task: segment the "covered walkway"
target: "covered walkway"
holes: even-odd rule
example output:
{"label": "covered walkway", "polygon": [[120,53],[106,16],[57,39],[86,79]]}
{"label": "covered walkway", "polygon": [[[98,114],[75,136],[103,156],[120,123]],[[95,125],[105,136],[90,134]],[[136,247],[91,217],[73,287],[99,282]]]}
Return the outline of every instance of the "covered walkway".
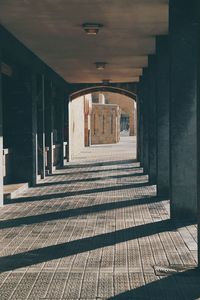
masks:
{"label": "covered walkway", "polygon": [[120,144],[112,145],[95,146],[85,149],[75,161],[60,169],[14,200],[3,207],[0,212],[1,241],[0,264],[0,300],[15,299],[19,300],[32,299],[83,299],[127,299],[200,299],[200,294],[199,278],[194,270],[197,264],[197,240],[196,225],[190,222],[178,221],[169,219],[169,200],[156,198],[156,186],[149,184],[148,177],[135,159],[135,141],[133,137],[123,137]]}

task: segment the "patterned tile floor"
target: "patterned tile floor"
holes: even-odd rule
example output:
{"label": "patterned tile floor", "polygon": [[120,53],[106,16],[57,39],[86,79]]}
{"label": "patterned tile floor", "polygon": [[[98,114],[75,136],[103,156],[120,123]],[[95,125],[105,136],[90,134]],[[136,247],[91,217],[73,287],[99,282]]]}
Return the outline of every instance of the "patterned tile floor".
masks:
{"label": "patterned tile floor", "polygon": [[0,252],[0,300],[15,299],[19,300],[30,299],[64,299],[68,300],[77,299],[127,299],[200,299],[200,276],[195,269],[197,260],[197,233],[195,224],[175,222],[169,220],[169,206],[168,199],[160,200],[156,198],[156,187],[148,185],[148,177],[144,175],[139,163],[134,161],[135,153],[135,138],[123,137],[120,144],[112,145],[94,146],[86,149],[69,164],[65,168],[56,171],[54,175],[48,177],[35,188],[31,188],[20,197],[7,204],[0,211],[0,239],[1,243]]}

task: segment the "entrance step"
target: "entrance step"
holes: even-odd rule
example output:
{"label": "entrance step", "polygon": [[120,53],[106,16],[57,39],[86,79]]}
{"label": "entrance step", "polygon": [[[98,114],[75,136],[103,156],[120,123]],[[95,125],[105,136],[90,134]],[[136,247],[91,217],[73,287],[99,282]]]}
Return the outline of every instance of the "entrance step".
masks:
{"label": "entrance step", "polygon": [[16,184],[10,184],[4,185],[3,189],[4,199],[4,200],[13,199],[15,198],[21,193],[27,189],[28,189],[29,185],[28,183],[18,183]]}

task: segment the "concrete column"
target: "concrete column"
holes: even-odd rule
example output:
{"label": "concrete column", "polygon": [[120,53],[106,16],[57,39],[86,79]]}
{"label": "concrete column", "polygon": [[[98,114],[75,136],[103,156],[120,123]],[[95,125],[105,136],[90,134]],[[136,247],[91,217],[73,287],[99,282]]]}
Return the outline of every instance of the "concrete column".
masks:
{"label": "concrete column", "polygon": [[[3,103],[2,86],[2,77],[1,68],[0,69],[0,206],[4,205],[3,204]],[[1,47],[0,50],[0,66],[1,66],[2,58]]]}
{"label": "concrete column", "polygon": [[133,109],[133,115],[134,129],[134,136],[138,135],[137,134],[137,102],[134,102]]}
{"label": "concrete column", "polygon": [[197,236],[198,242],[198,267],[200,267],[200,183],[199,185],[200,181],[200,98],[199,96],[200,92],[199,88],[200,88],[199,82],[200,74],[200,60],[198,63],[198,69],[197,73],[198,79],[198,88],[197,107],[197,147],[197,187],[197,213],[198,231],[198,238]]}
{"label": "concrete column", "polygon": [[68,107],[68,121],[67,119],[68,127],[68,136],[67,138],[68,142],[68,146],[67,161],[71,161],[72,157],[72,112],[71,114],[72,108],[72,102],[69,98],[69,101],[67,105]]}
{"label": "concrete column", "polygon": [[46,133],[45,137],[45,141],[47,153],[47,170],[51,175],[53,172],[53,103],[52,86],[52,82],[47,80],[45,80],[45,133]]}
{"label": "concrete column", "polygon": [[142,109],[143,101],[142,97],[143,87],[143,79],[141,75],[138,89],[137,106],[137,161],[140,161],[141,165],[142,167],[143,165],[143,113]]}
{"label": "concrete column", "polygon": [[149,83],[148,98],[148,118],[149,140],[149,180],[150,184],[156,184],[157,174],[157,127],[156,120],[157,116],[156,101],[156,82],[155,78],[156,74],[156,61],[155,56],[151,55],[150,57],[149,55],[149,70],[148,79]]}
{"label": "concrete column", "polygon": [[143,78],[142,97],[142,102],[143,122],[143,165],[144,173],[148,174],[149,170],[149,113],[148,109],[149,93],[149,70],[145,68],[143,72]]}
{"label": "concrete column", "polygon": [[170,99],[170,170],[171,218],[186,218],[188,219],[196,218],[197,210],[197,120],[197,69],[199,53],[199,16],[197,20],[195,15],[199,10],[199,0],[169,0],[170,10],[170,22],[169,26],[170,30],[171,71],[170,86],[171,84]]}
{"label": "concrete column", "polygon": [[36,185],[37,181],[38,171],[38,154],[37,135],[37,80],[35,73],[32,76],[32,102],[31,100],[32,108],[32,150],[32,176],[31,181],[33,186]]}
{"label": "concrete column", "polygon": [[169,83],[170,73],[169,50],[169,46],[168,37],[158,37],[156,41],[156,90],[157,112],[157,193],[159,197],[169,197],[169,172],[170,174],[169,165],[169,104]]}
{"label": "concrete column", "polygon": [[42,179],[46,178],[45,177],[45,113],[44,115],[45,111],[44,94],[45,93],[44,88],[44,75],[40,76],[39,75],[38,82],[39,90],[38,109],[38,169]]}
{"label": "concrete column", "polygon": [[5,99],[7,111],[9,112],[4,119],[5,125],[5,131],[7,138],[7,146],[12,149],[12,182],[28,182],[33,185],[35,185],[37,177],[37,109],[36,80],[36,76],[31,74],[30,70],[24,69],[21,67],[18,71],[17,76],[11,80],[3,92]]}
{"label": "concrete column", "polygon": [[60,166],[63,167],[64,165],[64,112],[65,114],[64,108],[65,104],[65,100],[63,95],[60,95],[59,108],[59,129],[58,134],[59,142],[61,145],[60,157],[59,162],[60,160]]}
{"label": "concrete column", "polygon": [[69,111],[68,102],[69,96],[66,95],[66,98],[64,100],[64,157],[68,162],[69,160],[69,117],[68,113],[69,115],[68,109]]}

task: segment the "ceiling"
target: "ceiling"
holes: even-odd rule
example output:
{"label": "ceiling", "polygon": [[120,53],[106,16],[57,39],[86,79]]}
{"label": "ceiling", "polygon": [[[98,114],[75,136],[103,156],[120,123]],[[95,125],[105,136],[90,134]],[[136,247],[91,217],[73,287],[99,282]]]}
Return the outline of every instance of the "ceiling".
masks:
{"label": "ceiling", "polygon": [[[155,36],[167,34],[168,30],[168,0],[14,0],[0,0],[0,21],[5,27],[68,82],[75,83],[83,83],[102,82],[103,79],[109,79],[114,82],[137,82],[142,72],[142,68],[148,65],[148,55],[155,53]],[[96,36],[90,36],[86,35],[81,26],[82,23],[89,23],[100,23],[104,26]],[[105,70],[97,70],[94,63],[100,61],[107,62]]]}

